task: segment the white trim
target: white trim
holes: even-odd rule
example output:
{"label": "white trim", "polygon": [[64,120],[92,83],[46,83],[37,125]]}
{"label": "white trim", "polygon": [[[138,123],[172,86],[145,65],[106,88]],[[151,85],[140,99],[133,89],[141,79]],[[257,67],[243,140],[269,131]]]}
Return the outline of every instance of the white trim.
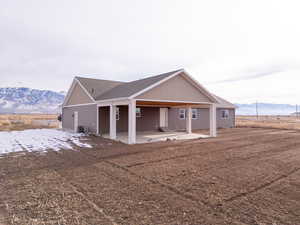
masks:
{"label": "white trim", "polygon": [[189,134],[193,133],[192,132],[192,108],[190,107],[189,106],[186,110],[186,132]]}
{"label": "white trim", "polygon": [[185,74],[185,77],[188,82],[193,83],[191,82],[195,83],[193,85],[203,94],[215,103],[219,103],[219,101],[203,86],[188,73],[183,69],[161,80],[134,94],[129,97],[131,99],[136,97],[148,91],[172,78],[182,73]]}
{"label": "white trim", "polygon": [[78,111],[74,111],[73,116],[74,131],[76,134],[78,132],[79,120],[79,115]]}
{"label": "white trim", "polygon": [[210,105],[214,103],[209,102],[201,102],[185,101],[181,101],[165,100],[149,99],[134,99],[137,101],[144,101],[157,102],[176,103],[180,103],[195,104],[205,104]]}
{"label": "white trim", "polygon": [[[230,116],[230,114],[229,109],[221,109],[220,111],[221,113],[220,118],[224,120],[228,120]],[[227,112],[228,114],[227,113],[228,116],[227,117],[223,117],[223,113],[222,115],[223,111]]]}
{"label": "white trim", "polygon": [[113,105],[117,105],[115,106],[120,105],[127,105],[131,102],[129,100],[125,101],[113,101],[101,103],[96,104],[100,107],[103,107]]}
{"label": "white trim", "polygon": [[77,78],[75,77],[74,79],[77,81],[80,86],[86,93],[90,99],[94,102],[95,102],[95,100],[85,88]]}
{"label": "white trim", "polygon": [[96,128],[97,132],[97,135],[99,135],[99,130],[100,126],[99,121],[99,112],[100,108],[97,104],[97,114],[96,112],[97,118],[96,117],[97,124],[97,128],[96,126],[97,130]]}
{"label": "white trim", "polygon": [[209,113],[210,117],[209,115],[210,125],[210,135],[211,137],[215,137],[217,136],[217,132],[216,117],[216,104],[212,104],[209,109]]}
{"label": "white trim", "polygon": [[[180,120],[185,120],[186,118],[186,108],[179,108],[178,113],[180,115],[178,115]],[[182,115],[184,115],[184,118],[179,117]],[[184,113],[181,113],[181,110],[184,110]]]}
{"label": "white trim", "polygon": [[[79,85],[84,91],[92,101],[93,103],[94,104],[95,104],[95,100],[92,97],[80,82],[76,77],[73,80],[71,85],[69,89],[62,105],[62,107],[66,107],[66,105],[65,105],[68,101],[71,96],[72,92],[73,94],[73,89],[75,88],[76,84],[80,84]],[[88,104],[93,104],[91,103],[85,103]],[[83,104],[77,104],[80,105],[85,105]]]}
{"label": "white trim", "polygon": [[109,129],[110,139],[111,139],[115,140],[116,138],[116,106],[112,105],[110,105],[110,120]]}
{"label": "white trim", "polygon": [[[128,97],[112,98],[113,99],[98,100],[96,101],[90,94],[76,77],[73,80],[71,87],[68,92],[63,104],[63,108],[69,97],[69,96],[73,89],[74,82],[75,80],[86,93],[93,102],[99,104],[114,101],[125,100],[129,100],[134,98],[150,90],[168,80],[182,73],[186,74],[185,75],[185,78],[188,78],[187,81],[193,82],[196,87],[200,90],[202,94],[206,95],[209,99],[213,100],[217,103],[219,103],[219,101],[203,86],[188,73],[183,69],[181,69],[173,74],[157,82],[138,92]],[[196,102],[194,103],[205,104],[212,104],[211,102],[207,103],[201,102]],[[185,101],[168,101],[171,102],[187,102]],[[155,100],[158,101],[162,101],[163,103],[163,100]],[[142,99],[136,99],[139,100],[144,100]],[[192,103],[194,102],[190,102],[188,103]]]}
{"label": "white trim", "polygon": [[[197,120],[199,116],[198,117],[199,112],[198,108],[192,108],[192,120]],[[193,110],[196,110],[196,115],[195,113],[196,117],[194,118],[193,118]]]}
{"label": "white trim", "polygon": [[97,103],[87,103],[83,104],[79,104],[71,105],[63,106],[63,108],[72,107],[81,106],[90,105],[94,105]]}
{"label": "white trim", "polygon": [[136,142],[136,102],[133,98],[133,100],[131,100],[129,105],[128,106],[128,144],[135,144]]}
{"label": "white trim", "polygon": [[131,99],[135,98],[135,97],[140,95],[150,90],[164,82],[170,79],[183,72],[185,71],[183,70],[184,69],[180,70],[169,76],[155,83],[140,91],[128,97]]}
{"label": "white trim", "polygon": [[143,105],[137,104],[137,107],[151,107],[166,108],[175,108],[180,106],[173,107],[175,106],[163,105]]}
{"label": "white trim", "polygon": [[65,105],[68,101],[72,92],[74,88],[76,83],[77,83],[75,79],[73,79],[71,84],[68,90],[67,94],[64,99],[62,106],[63,107],[65,107]]}
{"label": "white trim", "polygon": [[160,116],[159,121],[160,127],[168,127],[168,108],[166,107],[161,107],[159,111],[160,111],[159,114]]}
{"label": "white trim", "polygon": [[102,100],[97,100],[96,103],[99,104],[109,102],[116,101],[125,100],[129,100],[129,98],[127,97],[123,97],[119,98],[108,99]]}

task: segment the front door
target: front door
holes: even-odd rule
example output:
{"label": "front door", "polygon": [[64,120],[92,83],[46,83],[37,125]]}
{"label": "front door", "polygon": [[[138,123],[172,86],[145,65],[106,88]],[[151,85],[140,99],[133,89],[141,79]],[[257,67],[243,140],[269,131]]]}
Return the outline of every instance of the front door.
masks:
{"label": "front door", "polygon": [[74,132],[78,132],[78,113],[76,110],[74,113]]}
{"label": "front door", "polygon": [[168,127],[168,108],[160,108],[160,127]]}

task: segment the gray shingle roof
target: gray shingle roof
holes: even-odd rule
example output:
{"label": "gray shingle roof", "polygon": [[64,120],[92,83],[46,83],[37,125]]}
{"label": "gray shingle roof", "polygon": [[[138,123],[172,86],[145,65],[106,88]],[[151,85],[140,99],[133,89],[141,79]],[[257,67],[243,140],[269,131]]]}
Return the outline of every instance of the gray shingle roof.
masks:
{"label": "gray shingle roof", "polygon": [[94,99],[98,96],[119,85],[124,83],[125,82],[107,80],[97,79],[86,78],[80,77],[76,77],[76,78],[84,87]]}
{"label": "gray shingle roof", "polygon": [[222,98],[218,96],[214,95],[214,96],[217,100],[217,101],[220,103],[215,106],[218,108],[235,108],[237,107],[233,104]]}
{"label": "gray shingle roof", "polygon": [[122,83],[119,85],[112,88],[105,92],[98,95],[95,99],[96,100],[101,100],[117,98],[129,97],[134,94],[137,93],[142,90],[172,75],[177,72],[181,71],[181,69],[177,70],[151,77],[130,82]]}
{"label": "gray shingle roof", "polygon": [[[111,99],[118,98],[124,98],[129,97],[138,92],[178,72],[184,70],[182,69],[177,70],[146,78],[130,82],[126,82],[107,80],[87,78],[80,77],[76,77],[76,78],[96,101],[101,100]],[[217,104],[217,108],[235,108],[237,107],[233,104],[218,96],[213,95],[217,100],[220,104]]]}

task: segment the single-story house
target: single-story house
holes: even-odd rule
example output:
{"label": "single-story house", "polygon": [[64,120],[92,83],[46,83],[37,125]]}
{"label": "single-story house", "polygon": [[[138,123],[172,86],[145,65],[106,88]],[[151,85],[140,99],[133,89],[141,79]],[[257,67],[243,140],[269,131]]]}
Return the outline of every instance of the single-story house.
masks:
{"label": "single-story house", "polygon": [[109,134],[110,139],[116,139],[118,132],[128,132],[128,143],[132,144],[136,142],[136,133],[144,131],[173,130],[186,130],[187,133],[191,133],[193,129],[209,129],[212,137],[217,136],[217,128],[227,128],[235,126],[235,106],[229,102],[211,93],[207,90],[184,70],[178,70],[129,82],[85,78],[81,77],[75,77],[63,103],[62,112],[62,125],[63,129],[72,130],[77,132],[79,126],[83,127],[90,132],[100,135]]}

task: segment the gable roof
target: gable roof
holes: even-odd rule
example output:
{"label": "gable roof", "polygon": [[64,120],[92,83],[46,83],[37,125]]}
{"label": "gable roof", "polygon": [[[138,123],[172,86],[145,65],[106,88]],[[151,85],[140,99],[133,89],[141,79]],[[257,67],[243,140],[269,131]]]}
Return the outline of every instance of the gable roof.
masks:
{"label": "gable roof", "polygon": [[152,85],[157,83],[178,72],[183,71],[182,69],[178,70],[177,70],[146,78],[120,84],[120,85],[116,86],[109,90],[99,95],[94,99],[96,100],[103,100],[117,98],[124,98],[129,97],[143,90]]}
{"label": "gable roof", "polygon": [[178,74],[184,74],[194,85],[198,86],[199,90],[202,92],[215,102],[217,102],[217,108],[236,108],[236,106],[222,98],[212,94],[209,92],[200,84],[195,80],[187,73],[182,69],[172,71],[142,79],[137,80],[130,82],[125,82],[108,80],[87,78],[81,77],[75,77],[75,81],[77,81],[94,101],[98,101],[111,99],[122,98],[127,98],[135,96],[145,92],[153,87],[158,85],[162,82]]}

